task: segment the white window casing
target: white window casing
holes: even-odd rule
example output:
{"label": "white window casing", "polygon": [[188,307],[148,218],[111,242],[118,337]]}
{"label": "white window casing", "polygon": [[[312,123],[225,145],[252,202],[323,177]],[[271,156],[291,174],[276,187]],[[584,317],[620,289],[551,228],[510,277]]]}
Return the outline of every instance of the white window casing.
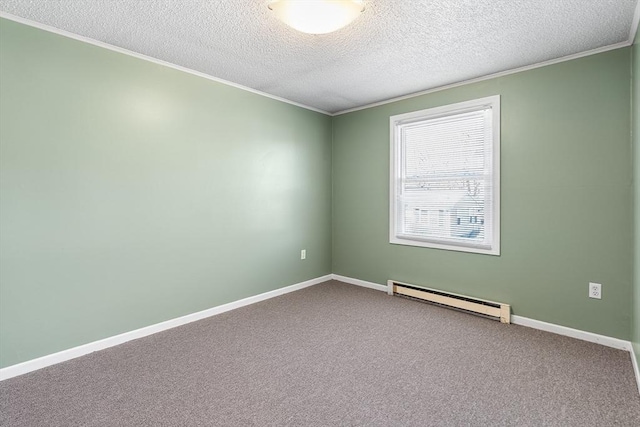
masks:
{"label": "white window casing", "polygon": [[391,157],[390,172],[390,243],[493,255],[500,255],[500,95],[392,116],[390,120]]}

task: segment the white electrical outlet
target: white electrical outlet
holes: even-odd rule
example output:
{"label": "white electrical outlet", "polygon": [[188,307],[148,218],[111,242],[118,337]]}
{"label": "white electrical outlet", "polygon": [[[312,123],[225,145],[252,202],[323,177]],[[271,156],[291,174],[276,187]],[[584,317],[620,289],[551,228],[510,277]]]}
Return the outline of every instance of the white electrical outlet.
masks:
{"label": "white electrical outlet", "polygon": [[306,258],[306,250],[302,249],[304,250],[301,250],[300,258],[301,260],[305,260]]}
{"label": "white electrical outlet", "polygon": [[590,282],[589,285],[589,296],[590,298],[601,299],[602,297],[602,285],[598,283],[594,283]]}

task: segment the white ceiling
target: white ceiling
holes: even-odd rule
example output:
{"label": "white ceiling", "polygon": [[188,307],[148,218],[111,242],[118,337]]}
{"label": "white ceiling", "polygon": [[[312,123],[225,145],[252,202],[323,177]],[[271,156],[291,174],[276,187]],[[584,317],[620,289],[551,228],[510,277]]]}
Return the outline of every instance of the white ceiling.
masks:
{"label": "white ceiling", "polygon": [[400,96],[630,41],[638,0],[366,0],[366,11],[351,25],[332,34],[310,35],[297,32],[278,21],[268,9],[265,0],[0,0],[1,11],[168,62],[327,112],[334,113]]}

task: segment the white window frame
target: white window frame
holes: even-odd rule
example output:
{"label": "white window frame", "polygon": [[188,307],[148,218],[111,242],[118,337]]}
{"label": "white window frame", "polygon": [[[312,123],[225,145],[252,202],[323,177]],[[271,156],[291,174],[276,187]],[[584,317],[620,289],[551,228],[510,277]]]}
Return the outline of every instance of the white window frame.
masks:
{"label": "white window frame", "polygon": [[[390,139],[391,143],[390,168],[390,218],[389,227],[391,244],[405,245],[500,256],[500,250],[500,95],[487,97],[403,114],[395,115],[390,117]],[[418,121],[433,119],[446,116],[484,109],[488,107],[492,109],[492,193],[492,216],[489,220],[485,214],[485,224],[490,220],[492,239],[491,247],[483,248],[476,245],[454,244],[427,238],[418,238],[414,236],[403,236],[398,233],[399,217],[397,203],[399,199],[402,166],[400,134],[399,130],[403,124],[414,123]]]}

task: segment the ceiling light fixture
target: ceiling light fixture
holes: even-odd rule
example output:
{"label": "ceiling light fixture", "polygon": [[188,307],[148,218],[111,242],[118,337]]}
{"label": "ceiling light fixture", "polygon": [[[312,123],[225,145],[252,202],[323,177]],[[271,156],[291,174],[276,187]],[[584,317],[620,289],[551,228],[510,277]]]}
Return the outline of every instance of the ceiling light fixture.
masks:
{"label": "ceiling light fixture", "polygon": [[323,34],[335,31],[349,24],[357,18],[364,9],[364,2],[361,0],[274,0],[269,2],[268,6],[281,21],[299,31],[311,34]]}

